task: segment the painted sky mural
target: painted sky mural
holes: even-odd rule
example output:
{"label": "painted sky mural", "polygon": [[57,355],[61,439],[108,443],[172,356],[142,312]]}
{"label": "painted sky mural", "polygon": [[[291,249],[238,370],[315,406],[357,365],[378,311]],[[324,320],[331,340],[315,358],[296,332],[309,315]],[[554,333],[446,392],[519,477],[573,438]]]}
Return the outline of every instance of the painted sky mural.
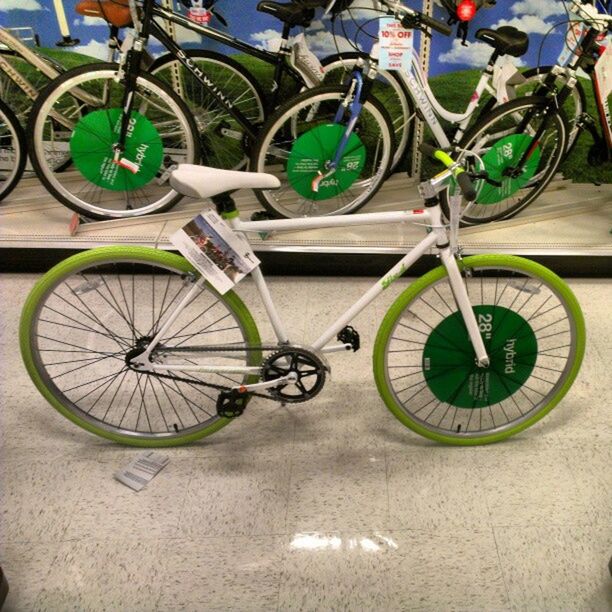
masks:
{"label": "painted sky mural", "polygon": [[[503,25],[512,25],[528,33],[530,37],[530,48],[527,56],[518,62],[527,65],[547,64],[553,63],[563,48],[566,25],[552,30],[544,41],[544,35],[557,23],[566,19],[566,9],[563,0],[521,0],[513,2],[498,0],[497,5],[489,9],[480,9],[470,26],[469,45],[463,46],[460,40],[433,33],[430,73],[434,75],[461,69],[483,67],[492,50],[485,44],[474,40],[473,34],[480,27],[497,27]],[[53,46],[60,37],[52,0],[0,0],[0,25],[7,27],[31,26],[39,36],[43,46]],[[264,45],[279,32],[279,22],[272,17],[256,12],[257,0],[218,0],[216,6],[229,23],[227,30],[232,34],[254,44]],[[102,20],[80,17],[74,11],[75,0],[63,0],[73,36],[82,42],[75,50],[88,55],[106,58],[105,44],[106,26]],[[308,45],[320,57],[336,52],[336,44],[343,50],[352,48],[351,44],[339,31],[335,43],[330,31],[331,21],[319,15],[307,32]],[[231,53],[229,49],[214,44],[185,29],[179,33],[181,42],[190,47],[203,47]],[[371,18],[372,0],[354,0],[352,15]],[[347,17],[344,23],[351,39],[354,29]],[[160,46],[154,40],[151,51],[161,53]],[[418,9],[421,3],[417,0],[406,4]],[[363,47],[367,47],[367,38],[362,36],[359,40]],[[443,19],[445,13],[438,7],[435,14]],[[212,22],[214,26],[224,29],[217,20]]]}

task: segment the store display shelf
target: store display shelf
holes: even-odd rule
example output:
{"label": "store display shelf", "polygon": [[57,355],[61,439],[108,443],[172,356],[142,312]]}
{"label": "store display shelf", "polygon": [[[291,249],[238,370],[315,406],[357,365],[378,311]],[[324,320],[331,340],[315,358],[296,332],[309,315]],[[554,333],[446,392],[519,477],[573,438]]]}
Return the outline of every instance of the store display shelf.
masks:
{"label": "store display shelf", "polygon": [[[540,198],[518,216],[509,220],[462,230],[463,252],[498,252],[544,257],[567,257],[602,258],[595,261],[598,267],[608,268],[612,257],[612,185],[577,184],[558,178]],[[72,212],[55,201],[35,178],[26,178],[15,192],[0,207],[0,246],[3,250],[3,268],[9,269],[19,268],[19,261],[37,259],[35,251],[45,250],[45,260],[54,261],[63,253],[108,244],[124,243],[147,245],[165,249],[173,249],[168,237],[208,204],[204,202],[186,199],[168,213],[133,219],[83,223],[74,235],[70,235],[69,226]],[[255,236],[251,239],[257,252],[270,254],[264,260],[270,260],[273,253],[291,255],[321,254],[383,256],[396,255],[417,242],[423,235],[422,229],[415,225],[402,224],[394,226],[366,226],[346,228],[279,233],[264,237]],[[361,212],[370,212],[422,206],[415,184],[402,175],[395,175],[389,179],[381,191]],[[247,218],[261,208],[251,191],[240,191],[234,196],[242,217]],[[28,251],[29,257],[21,256]]]}

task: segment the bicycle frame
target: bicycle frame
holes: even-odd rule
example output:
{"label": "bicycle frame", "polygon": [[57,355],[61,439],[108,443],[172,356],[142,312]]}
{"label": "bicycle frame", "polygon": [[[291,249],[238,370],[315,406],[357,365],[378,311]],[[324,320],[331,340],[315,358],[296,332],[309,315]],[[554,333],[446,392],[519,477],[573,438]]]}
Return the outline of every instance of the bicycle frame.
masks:
{"label": "bicycle frame", "polygon": [[479,104],[482,95],[485,90],[494,93],[489,84],[492,77],[495,63],[494,54],[479,80],[465,112],[460,114],[451,112],[446,109],[438,102],[421,69],[419,56],[413,53],[410,69],[399,73],[401,79],[408,89],[414,102],[423,115],[437,142],[443,148],[449,147],[451,142],[441,126],[438,117],[457,125],[457,129],[453,138],[454,143],[460,140],[472,117]]}
{"label": "bicycle frame", "polygon": [[[202,26],[187,18],[171,10],[154,3],[152,9],[152,15],[181,26],[202,36],[223,44],[261,60],[275,67],[272,89],[275,98],[272,104],[276,104],[278,92],[283,74],[287,74],[296,82],[302,84],[303,79],[299,72],[285,60],[289,53],[289,46],[282,46],[278,53],[261,49],[242,40],[209,26]],[[285,26],[282,33],[282,39],[286,40],[289,34],[290,26]]]}
{"label": "bicycle frame", "polygon": [[[488,357],[458,264],[450,246],[449,233],[443,224],[440,206],[436,204],[424,210],[401,211],[359,214],[348,216],[335,216],[243,222],[236,216],[228,221],[233,230],[241,233],[301,230],[376,224],[390,224],[406,222],[423,225],[432,231],[410,250],[354,304],[342,314],[312,343],[311,348],[322,353],[329,353],[347,350],[345,344],[329,344],[339,332],[431,248],[437,248],[443,265],[446,269],[454,297],[464,320],[477,357],[478,364],[484,366],[488,364]],[[205,280],[200,278],[162,325],[159,331],[145,352],[138,356],[139,369],[146,371],[193,371],[213,373],[237,373],[250,374],[259,372],[259,366],[247,366],[164,364],[151,362],[151,354],[182,311],[203,287]],[[261,270],[257,268],[250,272],[279,344],[289,344],[289,336],[275,306]],[[447,171],[439,175],[438,184],[443,184],[451,174]],[[266,383],[255,383],[255,388],[262,388]],[[197,346],[193,348],[189,352],[197,352]],[[246,389],[253,387],[247,384]]]}

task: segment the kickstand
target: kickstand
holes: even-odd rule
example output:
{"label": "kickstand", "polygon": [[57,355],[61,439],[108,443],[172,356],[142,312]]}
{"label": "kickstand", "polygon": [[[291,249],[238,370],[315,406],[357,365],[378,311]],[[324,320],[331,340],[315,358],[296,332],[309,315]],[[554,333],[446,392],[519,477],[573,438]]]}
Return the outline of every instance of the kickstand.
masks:
{"label": "kickstand", "polygon": [[82,216],[75,212],[72,216],[68,227],[70,235],[74,236],[77,234],[80,227],[82,225],[93,222],[95,220]]}

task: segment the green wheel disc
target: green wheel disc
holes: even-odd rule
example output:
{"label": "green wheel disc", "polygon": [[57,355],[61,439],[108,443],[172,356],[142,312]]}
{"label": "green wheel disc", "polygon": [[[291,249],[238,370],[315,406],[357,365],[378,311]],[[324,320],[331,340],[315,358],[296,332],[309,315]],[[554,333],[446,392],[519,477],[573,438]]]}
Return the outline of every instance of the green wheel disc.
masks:
{"label": "green wheel disc", "polygon": [[359,136],[353,132],[349,138],[344,153],[335,172],[320,182],[316,193],[312,188],[313,180],[318,176],[327,172],[326,163],[334,159],[337,148],[343,137],[346,127],[338,124],[324,124],[316,127],[308,131],[298,138],[293,145],[287,165],[288,180],[294,190],[302,196],[315,201],[319,201],[335,197],[350,188],[360,175],[365,164],[366,150]]}
{"label": "green wheel disc", "polygon": [[122,155],[122,159],[127,160],[129,168],[121,166],[114,162],[113,145],[117,142],[121,126],[122,109],[116,108],[112,109],[95,111],[87,114],[76,125],[70,140],[71,157],[76,167],[87,180],[100,187],[114,191],[131,191],[147,184],[156,176],[162,164],[163,156],[163,145],[157,129],[147,118],[132,110],[127,136],[125,150]]}
{"label": "green wheel disc", "polygon": [[[513,134],[500,139],[482,158],[486,170],[491,180],[501,183],[501,187],[484,181],[480,181],[477,203],[482,204],[493,204],[501,201],[511,196],[525,186],[529,182],[536,172],[540,162],[541,152],[540,146],[536,143],[534,147],[533,138],[525,134]],[[506,171],[516,166],[524,154],[531,146],[533,148],[521,171],[518,175],[507,175]]]}
{"label": "green wheel disc", "polygon": [[423,372],[429,388],[440,401],[462,408],[483,408],[501,402],[516,392],[529,378],[536,362],[538,351],[536,336],[528,323],[518,314],[504,307],[491,305],[481,305],[473,308],[491,361],[488,368],[478,367],[475,362],[475,355],[460,312],[456,312],[439,323],[428,338],[423,355]]}

